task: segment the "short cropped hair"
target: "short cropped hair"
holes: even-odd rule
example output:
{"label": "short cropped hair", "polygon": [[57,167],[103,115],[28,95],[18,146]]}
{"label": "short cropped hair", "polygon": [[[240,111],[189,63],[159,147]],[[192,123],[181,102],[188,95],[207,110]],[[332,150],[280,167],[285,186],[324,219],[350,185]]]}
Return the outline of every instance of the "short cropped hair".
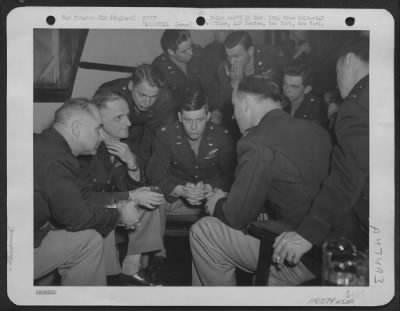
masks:
{"label": "short cropped hair", "polygon": [[303,64],[292,64],[283,69],[283,75],[293,76],[297,77],[301,76],[302,80],[304,86],[312,86],[313,81],[312,80],[312,72],[311,68],[307,65]]}
{"label": "short cropped hair", "polygon": [[78,116],[93,116],[93,111],[98,109],[96,107],[88,98],[73,98],[66,101],[60,108],[56,110],[55,114],[54,123],[60,123],[64,124],[69,121]]}
{"label": "short cropped hair", "polygon": [[282,102],[283,98],[281,91],[280,85],[273,79],[265,75],[251,75],[243,78],[239,83],[237,91],[247,93],[258,96],[261,99],[271,99],[276,102]]}
{"label": "short cropped hair", "polygon": [[205,107],[206,114],[209,110],[208,101],[208,99],[204,92],[200,90],[196,90],[188,94],[185,98],[179,109],[180,112],[187,111],[194,111],[199,110]]}
{"label": "short cropped hair", "polygon": [[159,88],[163,88],[165,86],[165,82],[164,78],[162,74],[155,66],[148,64],[143,64],[139,66],[138,66],[133,69],[131,79],[134,85],[134,86],[138,85],[143,82],[147,82],[150,86]]}
{"label": "short cropped hair", "polygon": [[252,38],[251,37],[247,31],[234,31],[227,36],[224,42],[224,45],[226,49],[231,49],[239,45],[240,45],[246,50],[253,46]]}
{"label": "short cropped hair", "polygon": [[120,95],[109,90],[100,90],[92,99],[93,104],[99,109],[102,109],[107,108],[107,103],[120,100],[126,101],[125,98]]}
{"label": "short cropped hair", "polygon": [[160,42],[162,48],[165,53],[169,49],[173,50],[175,52],[178,48],[179,45],[183,42],[188,41],[191,37],[190,32],[187,30],[175,29],[168,29],[163,32]]}
{"label": "short cropped hair", "polygon": [[340,52],[339,53],[339,58],[345,57],[348,53],[352,53],[359,57],[362,60],[367,63],[369,63],[369,38],[365,36],[360,36],[356,39],[354,39],[345,43],[341,48]]}

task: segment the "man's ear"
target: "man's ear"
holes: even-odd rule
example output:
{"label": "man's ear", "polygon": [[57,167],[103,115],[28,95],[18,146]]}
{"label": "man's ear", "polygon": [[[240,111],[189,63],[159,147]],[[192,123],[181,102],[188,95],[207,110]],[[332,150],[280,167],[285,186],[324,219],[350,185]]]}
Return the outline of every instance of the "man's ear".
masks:
{"label": "man's ear", "polygon": [[80,137],[81,130],[81,126],[82,126],[81,122],[77,120],[73,121],[71,125],[71,129],[73,136],[78,137]]}
{"label": "man's ear", "polygon": [[169,56],[174,56],[175,55],[175,51],[174,51],[171,49],[167,49],[167,54],[168,52]]}
{"label": "man's ear", "polygon": [[307,94],[311,92],[312,90],[312,86],[311,85],[307,85],[304,90],[304,94]]}
{"label": "man's ear", "polygon": [[252,46],[248,48],[248,52],[250,56],[253,56],[254,54],[254,46]]}
{"label": "man's ear", "polygon": [[211,117],[211,113],[209,111],[207,112],[206,121],[208,122],[209,121]]}
{"label": "man's ear", "polygon": [[128,84],[128,88],[131,92],[133,89],[133,81],[131,80],[129,80]]}
{"label": "man's ear", "polygon": [[181,123],[182,123],[182,116],[181,112],[178,112],[178,118]]}

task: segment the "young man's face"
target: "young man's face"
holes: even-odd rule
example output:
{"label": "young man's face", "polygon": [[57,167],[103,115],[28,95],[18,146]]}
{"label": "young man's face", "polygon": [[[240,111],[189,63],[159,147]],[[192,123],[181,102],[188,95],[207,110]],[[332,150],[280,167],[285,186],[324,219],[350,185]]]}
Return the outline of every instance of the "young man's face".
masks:
{"label": "young man's face", "polygon": [[292,104],[297,104],[302,102],[306,93],[307,93],[307,89],[306,86],[304,86],[303,82],[303,78],[300,76],[296,76],[286,75],[285,73],[283,80],[283,91],[285,96],[289,99]]}
{"label": "young man's face", "polygon": [[152,107],[158,96],[160,90],[159,88],[155,86],[151,86],[148,82],[144,81],[135,86],[132,83],[132,89],[131,91],[132,97],[138,110],[143,112],[146,111]]}
{"label": "young man's face", "polygon": [[250,49],[246,49],[241,45],[240,44],[230,49],[225,48],[226,53],[228,62],[232,65],[234,62],[239,63],[245,66],[247,65],[250,59],[251,50]]}
{"label": "young man's face", "polygon": [[192,40],[190,37],[187,41],[181,42],[176,50],[176,51],[169,50],[171,57],[175,58],[176,61],[186,64],[190,61],[193,55]]}
{"label": "young man's face", "polygon": [[129,128],[131,124],[129,117],[129,108],[127,103],[123,98],[114,100],[107,103],[105,107],[100,110],[103,120],[103,128],[105,133],[115,139],[123,139],[128,137],[129,133]]}
{"label": "young man's face", "polygon": [[205,106],[199,110],[191,111],[182,111],[178,113],[179,119],[183,126],[185,132],[187,136],[190,140],[197,140],[201,138],[205,131],[207,123],[211,115],[207,112]]}

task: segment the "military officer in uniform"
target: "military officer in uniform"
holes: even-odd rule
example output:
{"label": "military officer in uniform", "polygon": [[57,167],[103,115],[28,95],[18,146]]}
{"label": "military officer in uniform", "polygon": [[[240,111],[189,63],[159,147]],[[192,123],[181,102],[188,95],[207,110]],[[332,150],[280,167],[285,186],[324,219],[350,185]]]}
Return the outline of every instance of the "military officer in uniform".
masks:
{"label": "military officer in uniform", "polygon": [[219,126],[209,122],[210,114],[208,110],[207,99],[203,92],[196,91],[186,99],[179,112],[179,122],[162,128],[157,134],[154,144],[154,152],[147,168],[147,175],[151,183],[157,185],[171,203],[167,208],[167,214],[179,215],[190,214],[199,214],[201,209],[190,208],[200,206],[208,195],[219,189],[228,191],[233,180],[235,165],[235,147],[228,131]]}
{"label": "military officer in uniform", "polygon": [[236,122],[232,120],[233,113],[232,104],[232,91],[238,84],[243,77],[255,74],[266,74],[280,81],[281,70],[289,61],[288,57],[278,49],[272,46],[254,46],[251,38],[248,32],[244,31],[234,31],[227,36],[224,43],[225,51],[227,56],[225,61],[221,64],[218,73],[218,77],[220,88],[220,98],[217,102],[216,106],[210,108],[213,113],[216,110],[221,111],[223,123],[228,129],[234,131],[233,135],[238,137],[238,130]]}
{"label": "military officer in uniform", "polygon": [[[129,284],[138,285],[156,285],[161,281],[153,274],[151,265],[146,269],[141,267],[141,254],[162,251],[165,257],[165,252],[161,230],[161,215],[157,207],[165,202],[163,195],[153,191],[148,187],[143,187],[143,169],[140,165],[135,154],[126,142],[131,124],[129,118],[129,107],[125,99],[121,96],[106,90],[98,93],[92,100],[99,110],[103,121],[103,141],[99,146],[97,154],[80,158],[81,167],[85,173],[82,177],[83,192],[88,193],[89,200],[101,205],[122,204],[126,201],[135,200],[140,207],[138,211],[141,224],[127,229],[128,241],[127,254],[122,263],[122,272],[125,276],[119,278]],[[114,268],[110,275],[117,275],[120,271],[119,266]]]}
{"label": "military officer in uniform", "polygon": [[156,130],[167,124],[176,120],[176,108],[171,95],[160,72],[155,67],[148,64],[143,64],[133,69],[132,76],[128,78],[119,79],[108,82],[100,86],[96,93],[104,90],[108,90],[121,96],[126,100],[129,106],[130,114],[129,118],[132,125],[129,130],[129,139],[138,151],[139,160],[146,164],[151,155],[151,145],[153,141]]}
{"label": "military officer in uniform", "polygon": [[295,263],[314,245],[320,245],[327,239],[342,236],[350,238],[357,248],[363,250],[367,249],[369,244],[369,105],[369,38],[361,37],[347,43],[342,47],[336,67],[338,88],[344,101],[340,107],[335,124],[335,131],[337,142],[333,150],[331,163],[330,174],[323,183],[320,191],[314,200],[309,212],[299,224],[294,231],[284,233],[277,238],[275,243],[274,258],[281,263],[286,259]]}
{"label": "military officer in uniform", "polygon": [[283,91],[288,100],[288,105],[283,109],[296,118],[308,120],[315,122],[325,128],[328,128],[328,122],[327,113],[324,105],[320,98],[313,93],[312,94],[311,71],[306,65],[301,65],[297,64],[284,69],[283,76]]}
{"label": "military officer in uniform", "polygon": [[177,108],[181,104],[186,95],[200,88],[200,73],[202,48],[200,46],[192,44],[192,39],[189,31],[187,30],[168,29],[164,31],[160,41],[163,53],[154,59],[152,65],[159,69],[164,77],[166,83],[172,94]]}
{"label": "military officer in uniform", "polygon": [[[212,217],[203,217],[191,227],[190,240],[193,261],[192,276],[192,285],[217,286],[229,286],[236,285],[235,271],[237,267],[252,273],[256,270],[260,241],[246,233],[247,226],[259,219],[260,214],[267,213],[269,219],[280,220],[294,226],[301,221],[308,210],[314,196],[319,191],[322,180],[328,175],[331,146],[328,133],[317,125],[306,121],[292,118],[282,110],[280,101],[282,96],[279,85],[272,80],[257,75],[243,78],[233,93],[233,101],[235,117],[243,134],[237,145],[238,163],[235,173],[235,179],[228,194],[218,190],[207,199],[206,209]],[[280,270],[272,265],[268,285],[295,285],[314,278],[313,265],[308,265],[304,262],[295,267],[284,267]]]}

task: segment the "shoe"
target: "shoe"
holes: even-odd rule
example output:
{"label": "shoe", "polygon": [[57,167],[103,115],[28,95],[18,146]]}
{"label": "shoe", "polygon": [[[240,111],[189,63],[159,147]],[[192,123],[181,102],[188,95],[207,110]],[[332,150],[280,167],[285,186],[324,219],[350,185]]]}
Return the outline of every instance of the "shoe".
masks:
{"label": "shoe", "polygon": [[167,260],[165,257],[159,256],[155,256],[151,259],[149,267],[147,268],[149,271],[152,279],[158,283],[164,285],[165,283],[167,271]]}
{"label": "shoe", "polygon": [[162,284],[156,280],[153,279],[151,272],[147,269],[142,269],[132,276],[124,275],[124,277],[126,281],[129,285],[140,286],[161,286]]}

